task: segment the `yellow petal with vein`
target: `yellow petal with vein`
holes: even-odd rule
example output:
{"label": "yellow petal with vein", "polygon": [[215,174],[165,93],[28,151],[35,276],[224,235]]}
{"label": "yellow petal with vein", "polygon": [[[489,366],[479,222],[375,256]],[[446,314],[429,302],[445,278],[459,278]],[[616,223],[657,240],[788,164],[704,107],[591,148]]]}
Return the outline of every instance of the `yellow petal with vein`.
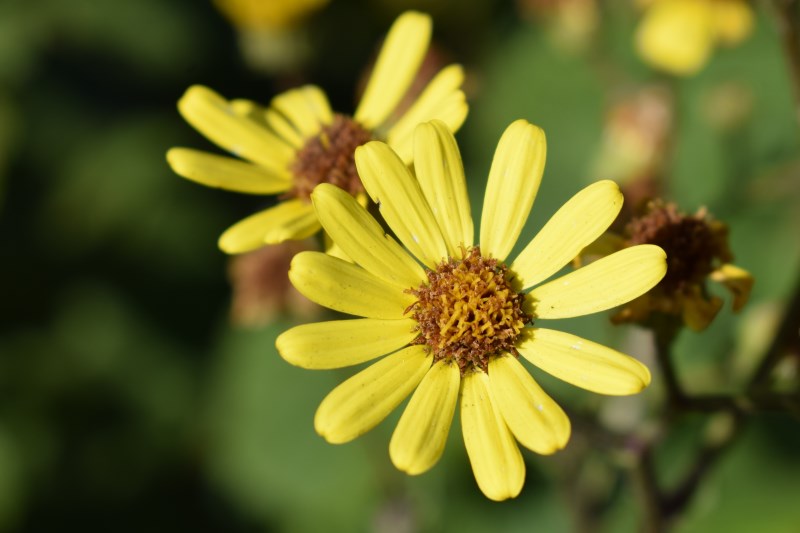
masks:
{"label": "yellow petal with vein", "polygon": [[524,337],[517,345],[520,354],[536,366],[562,380],[587,390],[608,395],[628,395],[640,392],[650,383],[651,377],[647,367],[635,359],[610,348],[564,332],[540,328],[525,329]]}
{"label": "yellow petal with vein", "polygon": [[550,398],[541,388],[526,369],[512,356],[506,354],[489,361],[489,374],[492,396],[510,430],[521,444],[538,454],[551,454],[565,447],[570,437],[571,425],[567,416],[557,403]]}
{"label": "yellow petal with vein", "polygon": [[167,153],[167,160],[174,172],[185,178],[207,186],[249,194],[272,194],[286,191],[290,189],[292,184],[283,173],[276,173],[264,167],[258,166],[241,160],[186,148],[172,148]]}
{"label": "yellow petal with vein", "polygon": [[178,108],[182,116],[196,129],[214,143],[233,154],[268,168],[277,173],[282,173],[288,178],[288,167],[294,155],[294,149],[256,121],[236,113],[229,102],[207,87],[196,85],[189,88],[178,103]]}
{"label": "yellow petal with vein", "polygon": [[519,449],[497,406],[492,401],[489,378],[484,372],[477,371],[466,374],[462,380],[461,405],[461,419],[464,442],[477,483],[484,495],[493,500],[500,501],[517,496],[521,490],[525,480],[525,466]]}
{"label": "yellow petal with vein", "polygon": [[377,425],[409,395],[419,383],[431,366],[432,356],[426,354],[422,346],[411,346],[384,358],[339,385],[323,400],[316,413],[314,423],[316,431],[330,443],[342,443],[350,441],[365,433]]}
{"label": "yellow petal with vein", "polygon": [[338,187],[328,184],[319,184],[312,194],[312,200],[320,221],[326,231],[348,257],[374,275],[403,289],[416,288],[426,279],[424,271],[414,259],[390,236],[386,235],[382,227],[350,194]]}
{"label": "yellow petal with vein", "polygon": [[615,253],[533,289],[525,298],[525,311],[543,319],[576,317],[609,309],[627,302],[646,292],[660,281],[666,272],[666,255],[660,247],[653,245],[637,245]]}
{"label": "yellow petal with vein", "polygon": [[558,210],[509,267],[516,275],[520,287],[526,289],[548,278],[572,260],[587,246],[598,238],[614,220],[621,209],[623,198],[618,186],[613,181],[605,180],[595,183],[585,188],[574,196]]}
{"label": "yellow petal with vein", "polygon": [[356,148],[355,159],[358,172],[366,189],[372,200],[378,204],[381,215],[405,246],[428,267],[432,268],[447,256],[447,247],[437,223],[421,191],[419,184],[401,160],[385,143],[373,141]]}
{"label": "yellow petal with vein", "polygon": [[462,161],[454,136],[443,122],[436,120],[418,125],[415,135],[415,155],[414,168],[421,189],[429,205],[445,239],[449,256],[458,256],[461,246],[471,246],[473,242],[473,226]]}
{"label": "yellow petal with vein", "polygon": [[297,199],[284,202],[248,217],[228,228],[219,238],[218,245],[221,250],[229,254],[238,254],[257,249],[267,244],[275,244],[289,240],[301,240],[319,231],[320,227],[312,206]]}
{"label": "yellow petal with vein", "polygon": [[288,120],[285,116],[273,108],[268,108],[264,114],[264,118],[269,127],[280,137],[298,151],[304,145],[305,141],[303,137]]}
{"label": "yellow petal with vein", "polygon": [[442,120],[452,132],[457,131],[463,123],[468,113],[468,107],[464,93],[460,88],[463,83],[464,75],[463,68],[459,65],[450,65],[439,72],[426,87],[414,103],[390,129],[387,136],[387,142],[408,165],[412,161],[413,137],[416,126],[421,123],[435,119]]}
{"label": "yellow petal with vein", "polygon": [[374,319],[403,319],[405,309],[415,302],[415,298],[399,289],[394,285],[381,280],[357,265],[319,252],[301,252],[293,258],[289,274],[290,281],[304,296],[321,305],[345,313]]}
{"label": "yellow petal with vein", "polygon": [[355,119],[369,129],[374,129],[384,122],[395,108],[411,85],[428,48],[433,24],[429,16],[418,12],[408,11],[400,16],[391,27],[387,35],[358,108],[355,114]]}
{"label": "yellow petal with vein", "polygon": [[280,354],[287,362],[300,367],[311,369],[328,369],[355,365],[392,352],[405,346],[419,334],[413,330],[417,323],[411,319],[389,320],[363,319],[351,319],[314,323],[297,326],[281,334],[275,342]]}
{"label": "yellow petal with vein", "polygon": [[480,244],[482,253],[503,261],[511,251],[528,217],[541,181],[546,159],[546,139],[543,130],[523,120],[517,120],[506,129],[499,142],[493,159],[488,180],[481,219]]}
{"label": "yellow petal with vein", "polygon": [[398,469],[410,475],[417,475],[425,472],[435,465],[443,453],[447,439],[458,397],[460,374],[457,365],[439,360],[426,374],[403,413],[392,436],[389,448],[391,460]]}

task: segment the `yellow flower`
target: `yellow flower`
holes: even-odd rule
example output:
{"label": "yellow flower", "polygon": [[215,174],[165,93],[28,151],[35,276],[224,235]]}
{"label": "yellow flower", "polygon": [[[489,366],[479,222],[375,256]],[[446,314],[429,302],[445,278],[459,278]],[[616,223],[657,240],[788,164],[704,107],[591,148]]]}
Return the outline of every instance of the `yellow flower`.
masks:
{"label": "yellow flower", "polygon": [[215,6],[237,26],[244,29],[281,28],[291,27],[310,14],[327,4],[329,0],[214,0]]}
{"label": "yellow flower", "polygon": [[390,442],[389,453],[396,467],[414,476],[429,470],[441,456],[456,405],[460,401],[464,442],[480,490],[494,501],[517,496],[522,487],[526,470],[517,442],[538,453],[551,454],[567,445],[571,424],[563,411],[539,386],[518,360],[519,355],[560,379],[598,393],[622,395],[640,392],[651,381],[647,367],[629,356],[577,336],[532,325],[534,320],[580,316],[620,305],[647,291],[665,275],[665,253],[655,245],[634,246],[544,284],[611,224],[621,207],[622,197],[614,182],[600,181],[579,192],[558,211],[512,262],[506,262],[532,207],[545,166],[546,144],[543,131],[521,119],[509,126],[499,142],[490,171],[481,221],[479,244],[475,240],[462,162],[454,137],[439,120],[418,125],[414,138],[414,175],[388,145],[373,141],[357,149],[356,162],[369,196],[379,205],[382,216],[404,247],[400,246],[362,206],[340,189],[323,184],[311,196],[323,227],[354,263],[311,251],[294,256],[289,278],[302,294],[325,307],[364,318],[300,325],[280,335],[275,343],[282,357],[296,366],[319,369],[351,366],[385,355],[382,359],[341,384],[324,399],[315,416],[315,430],[331,443],[345,443],[372,429],[413,392]]}
{"label": "yellow flower", "polygon": [[647,8],[636,34],[636,44],[639,53],[644,60],[653,66],[676,75],[692,75],[699,71],[706,63],[714,47],[719,44],[732,45],[739,43],[749,35],[752,29],[754,16],[751,8],[745,0],[656,0]]}
{"label": "yellow flower", "polygon": [[430,16],[415,12],[407,12],[399,17],[390,29],[360,103],[353,117],[333,113],[323,90],[310,84],[275,96],[266,112],[251,102],[239,100],[228,101],[204,86],[190,87],[178,103],[179,110],[187,121],[210,140],[243,160],[185,148],[173,148],[167,154],[168,162],[177,174],[205,185],[251,194],[282,194],[277,205],[246,218],[225,231],[219,240],[220,249],[228,253],[240,253],[288,240],[300,240],[317,233],[320,227],[309,197],[315,185],[322,182],[333,183],[356,195],[364,193],[353,160],[355,148],[372,139],[386,140],[409,164],[411,160],[413,129],[418,123],[435,118],[443,121],[453,130],[459,129],[468,111],[461,87],[464,75],[461,66],[451,65],[441,70],[431,81],[412,105],[398,119],[393,113],[413,81],[427,50],[432,30]]}

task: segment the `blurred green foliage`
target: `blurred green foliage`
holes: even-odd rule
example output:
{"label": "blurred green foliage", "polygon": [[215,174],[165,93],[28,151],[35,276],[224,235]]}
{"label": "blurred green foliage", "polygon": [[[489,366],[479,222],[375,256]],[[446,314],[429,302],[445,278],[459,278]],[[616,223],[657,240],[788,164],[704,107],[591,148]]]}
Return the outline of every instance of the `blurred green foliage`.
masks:
{"label": "blurred green foliage", "polygon": [[[381,33],[400,10],[425,3],[335,0],[308,25],[317,54],[305,71],[280,79],[249,71],[238,55],[235,33],[207,2],[146,0],[6,1],[0,3],[0,318],[0,531],[162,531],[192,528],[197,531],[568,531],[578,528],[569,493],[558,487],[578,442],[554,458],[526,454],[528,480],[520,498],[499,505],[486,501],[475,486],[455,419],[445,457],[430,473],[410,479],[395,470],[388,459],[388,442],[397,414],[354,443],[333,447],[313,433],[313,414],[322,397],[352,371],[313,373],[288,366],[275,352],[274,337],[292,324],[286,317],[259,331],[244,331],[229,324],[225,259],[214,245],[223,228],[258,207],[260,200],[199,188],[172,175],[163,158],[172,145],[208,146],[177,114],[175,101],[191,83],[206,83],[229,97],[245,97],[264,102],[288,86],[308,81],[324,86],[337,110],[350,110],[360,73]],[[481,0],[466,8],[456,1],[433,4],[439,45],[469,70],[471,113],[459,136],[476,215],[496,142],[509,122],[523,117],[545,128],[548,138],[548,164],[541,190],[524,235],[531,236],[564,201],[592,179],[590,163],[602,139],[606,107],[619,90],[650,82],[668,83],[675,91],[677,130],[667,166],[669,194],[688,212],[705,205],[729,224],[736,261],[757,277],[753,301],[740,317],[726,309],[705,334],[683,333],[676,348],[678,369],[691,390],[717,392],[739,387],[768,343],[778,308],[794,284],[800,261],[797,243],[800,155],[789,80],[775,29],[766,13],[760,13],[755,35],[739,48],[720,51],[698,77],[665,81],[637,61],[630,45],[637,14],[625,1],[603,3],[594,46],[583,52],[563,50],[549,38],[545,23],[522,20],[512,5]],[[800,431],[797,421],[776,414],[755,420],[710,474],[678,527],[678,531],[796,532]],[[663,397],[658,375],[646,393],[618,404],[539,375],[535,375],[571,415],[599,414],[622,425],[633,414],[655,409]],[[635,531],[640,514],[633,488],[599,458],[585,481],[606,494],[606,531]],[[570,321],[569,330],[625,348],[652,366],[647,340],[631,328],[610,329],[605,315]],[[708,421],[703,417],[685,421],[656,459],[665,480],[678,478]],[[751,108],[734,128],[718,128],[707,112],[720,86],[733,83],[744,91]]]}

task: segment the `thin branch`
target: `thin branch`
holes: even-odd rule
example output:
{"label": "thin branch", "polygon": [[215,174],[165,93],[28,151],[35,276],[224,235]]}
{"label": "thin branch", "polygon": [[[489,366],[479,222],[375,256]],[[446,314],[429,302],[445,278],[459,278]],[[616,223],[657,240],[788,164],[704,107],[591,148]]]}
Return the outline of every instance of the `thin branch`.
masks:
{"label": "thin branch", "polygon": [[793,296],[788,305],[781,324],[771,344],[761,362],[753,375],[747,388],[749,393],[753,393],[765,385],[778,362],[783,358],[787,351],[793,351],[800,354],[800,278],[795,285]]}

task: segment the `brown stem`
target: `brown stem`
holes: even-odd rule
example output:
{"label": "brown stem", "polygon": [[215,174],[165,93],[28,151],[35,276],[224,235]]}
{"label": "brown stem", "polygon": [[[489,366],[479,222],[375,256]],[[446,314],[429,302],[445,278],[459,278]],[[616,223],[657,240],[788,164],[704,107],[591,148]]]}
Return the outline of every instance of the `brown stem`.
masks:
{"label": "brown stem", "polygon": [[787,351],[793,351],[800,354],[800,278],[796,282],[793,295],[784,314],[783,320],[773,340],[764,357],[753,375],[747,388],[749,393],[753,393],[766,384],[776,364],[783,358]]}
{"label": "brown stem", "polygon": [[686,397],[677,375],[671,356],[671,347],[679,329],[677,324],[668,318],[654,325],[653,329],[655,345],[655,353],[664,381],[667,393],[669,406],[674,409],[677,408],[685,402]]}
{"label": "brown stem", "polygon": [[666,525],[662,511],[663,505],[661,492],[656,478],[651,446],[647,445],[642,449],[632,470],[633,482],[637,489],[636,493],[641,501],[641,506],[644,512],[642,523],[642,529],[644,533],[662,533],[666,531]]}

